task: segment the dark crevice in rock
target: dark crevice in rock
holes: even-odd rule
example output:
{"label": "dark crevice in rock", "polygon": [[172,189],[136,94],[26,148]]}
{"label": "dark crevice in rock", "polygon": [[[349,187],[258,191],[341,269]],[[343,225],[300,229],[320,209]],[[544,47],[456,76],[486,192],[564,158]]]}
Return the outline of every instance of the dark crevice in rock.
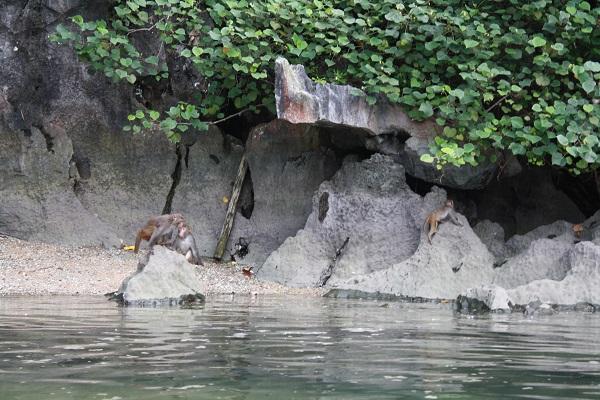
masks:
{"label": "dark crevice in rock", "polygon": [[249,219],[251,218],[254,208],[254,189],[250,169],[248,169],[245,176],[240,193],[237,206],[237,210],[244,218]]}
{"label": "dark crevice in rock", "polygon": [[412,176],[406,173],[406,181],[410,189],[421,196],[424,196],[431,191],[431,189],[434,185],[434,184]]}
{"label": "dark crevice in rock", "polygon": [[327,213],[329,209],[329,193],[327,192],[323,192],[319,199],[319,207],[318,218],[319,222],[323,222],[327,215]]}
{"label": "dark crevice in rock", "polygon": [[596,181],[593,173],[588,173],[577,176],[573,176],[566,171],[554,170],[553,177],[553,182],[557,188],[562,191],[573,201],[586,217],[592,216],[600,207],[600,195],[596,186]]}
{"label": "dark crevice in rock", "polygon": [[184,156],[185,167],[186,169],[189,168],[189,160],[190,146],[185,146],[185,158]]}
{"label": "dark crevice in rock", "polygon": [[76,168],[80,178],[86,180],[91,178],[91,162],[89,158],[81,155],[76,152],[73,155],[72,159],[75,163]]}
{"label": "dark crevice in rock", "polygon": [[32,125],[36,128],[41,132],[45,140],[47,149],[49,153],[54,153],[54,148],[53,137],[45,130],[43,126]]}
{"label": "dark crevice in rock", "polygon": [[172,208],[172,204],[176,189],[181,179],[182,171],[182,162],[183,154],[182,146],[178,145],[176,147],[176,154],[177,160],[174,171],[171,176],[172,180],[172,184],[168,194],[167,195],[164,207],[161,214],[167,214],[171,213]]}
{"label": "dark crevice in rock", "polygon": [[[275,117],[273,114],[264,108],[261,108],[258,113],[251,112],[249,111],[237,116],[224,121],[218,124],[218,128],[224,133],[237,138],[245,143],[251,130],[258,125],[272,121]],[[232,114],[236,111],[233,111],[229,114]]]}

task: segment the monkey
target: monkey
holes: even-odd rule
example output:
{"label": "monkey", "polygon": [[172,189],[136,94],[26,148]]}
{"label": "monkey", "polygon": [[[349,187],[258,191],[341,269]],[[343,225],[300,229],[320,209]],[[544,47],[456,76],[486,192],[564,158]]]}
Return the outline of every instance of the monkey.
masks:
{"label": "monkey", "polygon": [[197,265],[204,265],[200,258],[198,249],[194,238],[189,227],[185,222],[180,222],[177,226],[177,234],[174,243],[174,249],[185,256],[188,262]]}
{"label": "monkey", "polygon": [[573,224],[572,226],[572,230],[574,235],[577,239],[581,239],[584,232],[584,227],[582,223],[578,223],[580,224]]}
{"label": "monkey", "polygon": [[432,241],[432,237],[437,233],[438,227],[439,222],[447,218],[456,225],[463,226],[453,213],[454,209],[454,205],[453,200],[447,200],[444,206],[437,209],[428,215],[423,226],[424,230],[426,225],[429,225],[428,240],[431,245]]}
{"label": "monkey", "polygon": [[[158,216],[151,217],[144,226],[137,233],[134,248],[134,253],[138,253],[141,240],[151,241],[154,235],[154,240],[152,245],[156,244],[160,239],[163,239],[164,233],[174,221],[185,221],[181,214],[166,214]],[[155,235],[154,234],[158,227],[161,227],[161,235]],[[170,240],[173,242],[174,238],[172,234]]]}

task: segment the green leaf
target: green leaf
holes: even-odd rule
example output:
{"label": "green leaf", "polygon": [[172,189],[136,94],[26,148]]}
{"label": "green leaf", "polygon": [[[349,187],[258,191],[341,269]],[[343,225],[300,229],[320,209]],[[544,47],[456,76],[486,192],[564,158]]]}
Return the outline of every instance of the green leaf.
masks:
{"label": "green leaf", "polygon": [[170,130],[174,129],[177,125],[177,122],[174,120],[170,118],[166,118],[168,119],[163,120],[160,124],[161,129],[166,130]]}
{"label": "green leaf", "polygon": [[420,110],[424,115],[425,117],[429,117],[433,115],[433,110],[432,106],[429,102],[425,102],[424,104],[423,102],[419,108],[419,112]]}
{"label": "green leaf", "polygon": [[593,80],[587,80],[582,83],[582,88],[587,92],[585,93],[589,93],[593,92],[596,87],[596,82]]}
{"label": "green leaf", "polygon": [[420,160],[423,162],[428,163],[433,163],[434,159],[430,154],[424,154],[420,156]]}
{"label": "green leaf", "polygon": [[463,42],[466,48],[471,48],[475,47],[480,44],[479,43],[478,41],[470,39],[467,39],[463,41]]}
{"label": "green leaf", "polygon": [[593,72],[600,72],[600,62],[599,62],[588,61],[584,63],[583,67],[587,70]]}
{"label": "green leaf", "polygon": [[158,120],[160,116],[160,113],[156,111],[152,110],[150,111],[149,112],[149,117],[154,121]]}
{"label": "green leaf", "polygon": [[545,45],[546,44],[546,40],[542,37],[541,36],[537,36],[532,39],[528,41],[528,43],[537,48],[537,47],[541,47]]}
{"label": "green leaf", "polygon": [[561,134],[562,135],[557,135],[557,139],[560,144],[564,146],[568,145],[569,144],[569,140],[565,136]]}
{"label": "green leaf", "polygon": [[583,106],[583,110],[588,113],[590,113],[594,110],[594,106],[591,104],[584,104]]}

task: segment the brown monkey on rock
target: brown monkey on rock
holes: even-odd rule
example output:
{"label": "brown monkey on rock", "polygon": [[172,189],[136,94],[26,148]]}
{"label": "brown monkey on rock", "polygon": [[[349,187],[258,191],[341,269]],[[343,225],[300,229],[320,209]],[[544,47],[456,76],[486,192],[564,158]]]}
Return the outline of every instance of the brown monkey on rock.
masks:
{"label": "brown monkey on rock", "polygon": [[150,218],[144,227],[138,231],[134,252],[138,252],[141,239],[146,239],[151,250],[155,244],[165,245],[168,248],[177,251],[185,256],[188,262],[198,265],[203,265],[199,253],[196,243],[189,226],[181,214],[168,214]]}
{"label": "brown monkey on rock", "polygon": [[[177,224],[180,222],[186,222],[182,214],[174,213],[176,214],[168,214],[151,217],[144,226],[137,233],[134,248],[134,253],[138,253],[140,244],[143,239],[150,242],[153,236],[155,240],[152,245],[157,243],[164,236],[163,232],[166,232],[173,223]],[[154,234],[158,227],[161,233],[159,236]],[[170,238],[171,240],[170,246],[173,245],[174,238]]]}
{"label": "brown monkey on rock", "polygon": [[444,206],[437,209],[428,215],[425,221],[423,228],[427,225],[429,225],[428,240],[431,245],[432,241],[432,238],[438,230],[438,223],[448,218],[452,222],[457,225],[462,226],[462,223],[460,223],[454,214],[454,205],[453,200],[447,200]]}

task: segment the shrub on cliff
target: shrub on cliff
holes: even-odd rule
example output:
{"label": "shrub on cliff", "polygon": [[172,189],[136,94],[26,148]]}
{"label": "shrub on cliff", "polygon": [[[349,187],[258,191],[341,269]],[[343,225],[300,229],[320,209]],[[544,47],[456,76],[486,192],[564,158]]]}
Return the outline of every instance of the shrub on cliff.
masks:
{"label": "shrub on cliff", "polygon": [[[75,30],[59,26],[53,40],[73,42],[78,55],[109,77],[134,83],[141,76],[153,76],[158,80],[167,78],[169,73],[163,50],[187,59],[209,83],[199,88],[194,104],[182,103],[165,111],[141,110],[130,116],[134,131],[158,125],[175,141],[191,127],[204,129],[208,121],[223,118],[226,111],[273,107],[273,67],[275,56],[284,55],[290,62],[302,64],[315,81],[353,85],[366,91],[370,103],[382,96],[404,106],[414,119],[434,118],[444,129],[422,161],[430,162],[475,165],[485,159],[495,162],[498,154],[505,150],[527,158],[533,164],[549,163],[567,168],[576,173],[597,167],[600,161],[600,85],[600,7],[585,1],[540,0],[528,2],[517,0],[405,0],[258,0],[254,1],[212,0],[117,0],[111,21],[87,21],[74,16]],[[158,34],[163,45],[157,55],[145,53],[131,40],[142,31]]]}

